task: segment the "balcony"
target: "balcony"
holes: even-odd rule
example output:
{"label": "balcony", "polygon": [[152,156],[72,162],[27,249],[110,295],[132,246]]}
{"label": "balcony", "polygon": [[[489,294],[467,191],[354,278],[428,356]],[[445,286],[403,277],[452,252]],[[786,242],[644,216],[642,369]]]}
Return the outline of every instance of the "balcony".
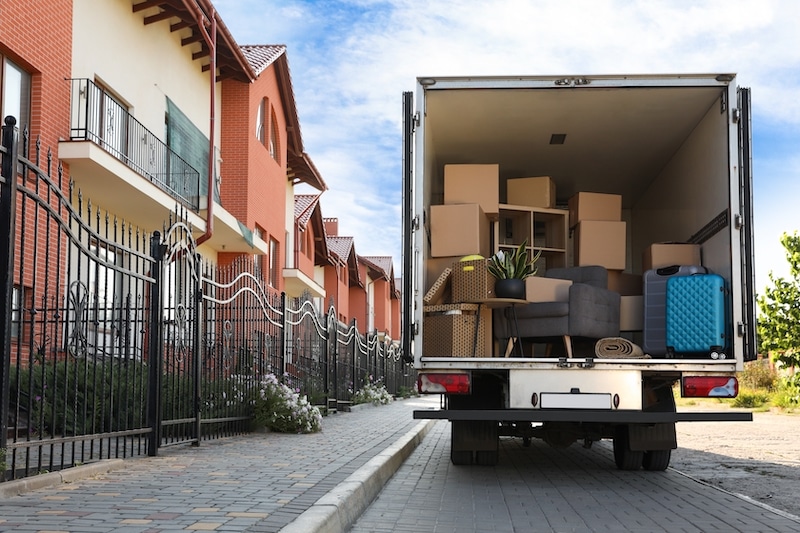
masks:
{"label": "balcony", "polygon": [[[108,154],[151,183],[188,209],[196,213],[200,211],[200,173],[133,117],[123,105],[109,93],[88,79],[71,79],[70,142],[87,141],[103,149]],[[90,158],[103,157],[94,153],[90,146],[81,151],[75,148],[65,150],[68,159],[82,156]],[[117,186],[106,184],[118,192]]]}

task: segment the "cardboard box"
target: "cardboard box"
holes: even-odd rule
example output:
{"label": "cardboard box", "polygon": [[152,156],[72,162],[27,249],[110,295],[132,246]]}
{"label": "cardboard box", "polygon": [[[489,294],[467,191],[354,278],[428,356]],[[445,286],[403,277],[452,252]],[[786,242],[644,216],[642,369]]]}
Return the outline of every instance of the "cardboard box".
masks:
{"label": "cardboard box", "polygon": [[444,166],[444,205],[459,204],[480,204],[485,214],[489,216],[496,216],[499,211],[499,164],[450,164]]}
{"label": "cardboard box", "polygon": [[618,270],[608,270],[608,289],[617,292],[621,295],[625,296],[632,295],[642,295],[643,291],[643,280],[641,275],[625,273]]}
{"label": "cardboard box", "polygon": [[490,256],[490,223],[479,204],[461,204],[459,205],[434,205],[430,207],[431,253],[432,257],[477,255]]}
{"label": "cardboard box", "polygon": [[510,178],[506,182],[507,199],[506,203],[512,205],[549,208],[555,207],[556,201],[556,193],[555,184],[549,176],[541,177]]}
{"label": "cardboard box", "polygon": [[530,302],[569,302],[569,288],[572,284],[572,281],[552,278],[548,278],[536,276],[526,277],[526,299]]}
{"label": "cardboard box", "polygon": [[587,192],[579,192],[568,199],[569,217],[569,226],[572,227],[585,220],[604,221],[620,221],[622,213],[622,195]]}
{"label": "cardboard box", "polygon": [[452,269],[448,266],[440,275],[423,297],[423,301],[424,305],[435,305],[445,303],[448,301],[451,293],[450,280]]}
{"label": "cardboard box", "polygon": [[643,296],[639,295],[635,296],[621,296],[620,305],[620,331],[641,331],[643,328]]}
{"label": "cardboard box", "polygon": [[491,357],[493,344],[491,324],[492,320],[491,308],[481,307],[479,313],[477,304],[455,304],[449,305],[425,306],[423,322],[423,357]]}
{"label": "cardboard box", "polygon": [[456,303],[478,302],[495,297],[494,287],[495,279],[489,272],[487,268],[487,260],[476,260],[474,261],[461,261],[453,264],[451,278],[452,301]]}
{"label": "cardboard box", "polygon": [[676,265],[701,265],[701,259],[700,246],[695,244],[666,242],[652,244],[644,250],[642,258],[642,271],[661,268]]}
{"label": "cardboard box", "polygon": [[626,221],[590,221],[584,220],[577,224],[574,235],[574,265],[579,266],[599,265],[611,270],[624,270],[626,265]]}

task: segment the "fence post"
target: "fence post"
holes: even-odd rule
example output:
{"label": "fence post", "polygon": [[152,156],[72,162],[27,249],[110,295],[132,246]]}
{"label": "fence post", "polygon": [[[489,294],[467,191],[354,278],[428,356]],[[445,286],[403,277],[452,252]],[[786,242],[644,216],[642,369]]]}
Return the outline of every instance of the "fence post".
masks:
{"label": "fence post", "polygon": [[193,364],[194,388],[194,403],[193,407],[195,419],[195,435],[196,441],[192,444],[199,447],[200,443],[202,427],[201,398],[202,390],[201,385],[202,371],[201,359],[203,355],[201,337],[205,331],[204,312],[205,309],[202,294],[203,286],[202,265],[200,253],[194,255],[196,277],[195,296],[194,306],[195,306],[193,335],[194,339],[192,351],[193,355],[192,360]]}
{"label": "fence post", "polygon": [[148,456],[156,456],[161,442],[161,422],[162,418],[161,407],[161,381],[164,341],[162,323],[162,311],[163,258],[166,246],[161,243],[161,233],[156,231],[151,235],[150,248],[150,255],[154,259],[152,274],[153,282],[150,287],[148,361],[149,374],[148,385],[148,424],[151,429],[148,450]]}
{"label": "fence post", "polygon": [[360,358],[358,357],[359,333],[357,329],[357,322],[355,318],[351,322],[352,361],[351,368],[353,385],[352,389],[354,393],[360,389],[359,382],[359,364]]}
{"label": "fence post", "polygon": [[284,383],[285,377],[287,373],[287,367],[286,354],[288,349],[287,347],[289,340],[289,325],[287,305],[287,297],[285,292],[281,292],[282,323],[281,342],[279,343],[279,347],[281,374],[279,377],[279,382]]}
{"label": "fence post", "polygon": [[[0,449],[5,449],[7,444],[10,376],[12,307],[15,238],[17,164],[18,158],[16,120],[13,116],[7,116],[2,127],[2,160],[0,178],[0,256],[5,255],[5,260],[0,261],[0,314],[0,347],[2,358],[0,362]],[[4,477],[4,472],[0,470],[0,482]]]}

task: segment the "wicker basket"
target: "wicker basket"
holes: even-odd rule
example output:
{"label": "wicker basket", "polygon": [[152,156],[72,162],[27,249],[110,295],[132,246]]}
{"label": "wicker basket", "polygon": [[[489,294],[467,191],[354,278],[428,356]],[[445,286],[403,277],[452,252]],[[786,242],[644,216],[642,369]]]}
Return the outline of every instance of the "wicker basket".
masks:
{"label": "wicker basket", "polygon": [[[423,336],[423,357],[488,357],[492,356],[491,309],[473,304],[453,304],[447,305],[424,306]],[[476,338],[476,324],[478,329]]]}

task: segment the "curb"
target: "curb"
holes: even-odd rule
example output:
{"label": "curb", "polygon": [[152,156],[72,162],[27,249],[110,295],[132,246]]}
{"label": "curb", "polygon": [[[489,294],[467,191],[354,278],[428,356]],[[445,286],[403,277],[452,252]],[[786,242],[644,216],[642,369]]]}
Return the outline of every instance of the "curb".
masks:
{"label": "curb", "polygon": [[293,521],[280,530],[283,533],[342,533],[349,529],[379,493],[385,484],[394,474],[419,444],[434,424],[436,420],[427,420],[419,423],[396,442],[377,455],[322,497]]}
{"label": "curb", "polygon": [[68,468],[63,470],[0,483],[0,498],[8,498],[32,491],[72,482],[100,475],[123,468],[124,459],[106,459],[83,465]]}

